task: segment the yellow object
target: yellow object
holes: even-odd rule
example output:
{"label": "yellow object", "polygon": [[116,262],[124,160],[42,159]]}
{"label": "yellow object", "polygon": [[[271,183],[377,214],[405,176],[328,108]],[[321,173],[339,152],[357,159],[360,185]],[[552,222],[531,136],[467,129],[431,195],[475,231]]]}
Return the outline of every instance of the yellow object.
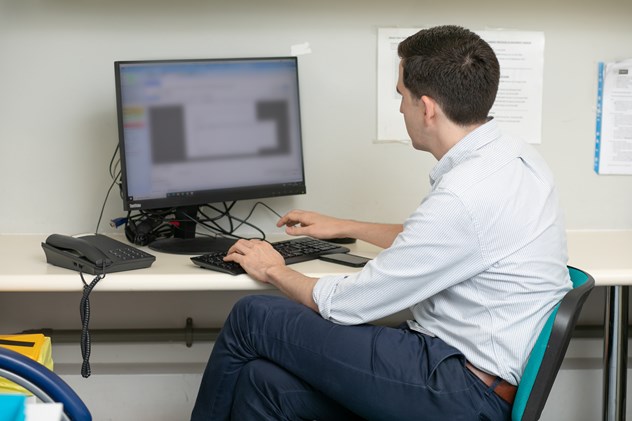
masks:
{"label": "yellow object", "polygon": [[[20,335],[8,335],[4,336],[0,335],[0,346],[20,353],[40,363],[52,371],[53,367],[51,339],[41,334],[22,334]],[[0,377],[0,393],[11,392],[17,392],[32,395],[26,389],[4,378]]]}

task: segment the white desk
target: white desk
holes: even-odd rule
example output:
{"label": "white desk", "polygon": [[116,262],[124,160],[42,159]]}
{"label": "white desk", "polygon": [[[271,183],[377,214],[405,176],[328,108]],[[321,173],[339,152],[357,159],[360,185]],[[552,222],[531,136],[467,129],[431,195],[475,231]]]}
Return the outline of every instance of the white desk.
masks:
{"label": "white desk", "polygon": [[[627,361],[627,343],[628,287],[632,282],[632,230],[619,231],[568,231],[569,264],[587,271],[595,278],[596,285],[608,287],[606,297],[606,319],[604,336],[604,420],[625,420],[625,408]],[[94,291],[191,291],[214,290],[260,290],[272,287],[258,283],[244,275],[235,277],[198,268],[189,260],[189,256],[162,254],[147,250],[158,258],[151,268],[113,274],[97,285]],[[29,292],[81,291],[82,285],[78,283],[76,272],[47,265],[40,244],[46,235],[0,235],[0,291]],[[356,269],[319,261],[299,263],[293,267],[309,276],[319,277],[329,274],[348,273]],[[369,257],[376,255],[380,249],[360,242],[350,246],[352,252]]]}
{"label": "white desk", "polygon": [[[253,290],[268,289],[273,287],[254,281],[246,275],[234,276],[202,269],[192,263],[189,256],[158,253],[145,247],[140,248],[156,256],[156,260],[150,268],[110,274],[95,287],[94,291],[193,291],[216,290]],[[31,291],[44,292],[81,291],[83,286],[77,279],[77,272],[46,264],[41,242],[45,240],[46,235],[0,235],[0,291],[13,292],[27,292]],[[319,277],[331,274],[349,273],[359,269],[352,268],[316,260],[293,265],[293,267],[309,276]],[[363,242],[347,246],[356,254],[373,257],[379,252],[379,248]],[[85,275],[87,280],[91,279],[92,275]],[[116,236],[120,241],[126,241]]]}
{"label": "white desk", "polygon": [[595,279],[596,286],[607,286],[606,297],[606,311],[604,335],[604,354],[603,417],[605,421],[626,420],[626,390],[628,346],[628,288],[632,283],[632,230],[627,230],[615,231],[568,231],[569,265],[575,266],[589,272]]}

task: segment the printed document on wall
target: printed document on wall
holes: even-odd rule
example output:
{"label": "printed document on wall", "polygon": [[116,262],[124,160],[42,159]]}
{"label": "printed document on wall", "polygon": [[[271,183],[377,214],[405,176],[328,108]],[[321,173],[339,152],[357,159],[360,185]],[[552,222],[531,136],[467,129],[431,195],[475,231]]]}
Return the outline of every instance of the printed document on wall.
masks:
{"label": "printed document on wall", "polygon": [[[487,41],[495,52],[499,61],[501,72],[499,88],[495,103],[489,114],[497,120],[505,134],[520,138],[529,143],[541,143],[543,75],[544,61],[544,44],[545,38],[542,32],[497,30],[475,31],[482,38]],[[397,54],[397,45],[407,37],[419,31],[422,28],[378,28],[378,132],[377,141],[410,141],[402,117],[399,111],[400,97],[395,88],[398,77],[399,58]]]}
{"label": "printed document on wall", "polygon": [[599,174],[632,174],[632,59],[623,61],[607,63],[599,63],[598,76],[597,110],[594,170]]}

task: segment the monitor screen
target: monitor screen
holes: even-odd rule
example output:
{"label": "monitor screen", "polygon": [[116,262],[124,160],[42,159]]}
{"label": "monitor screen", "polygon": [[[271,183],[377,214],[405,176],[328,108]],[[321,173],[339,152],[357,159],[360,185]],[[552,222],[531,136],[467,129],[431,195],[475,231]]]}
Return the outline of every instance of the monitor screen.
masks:
{"label": "monitor screen", "polygon": [[115,61],[115,76],[124,210],[146,210],[198,206],[203,204],[305,193],[300,117],[297,57],[131,61]]}

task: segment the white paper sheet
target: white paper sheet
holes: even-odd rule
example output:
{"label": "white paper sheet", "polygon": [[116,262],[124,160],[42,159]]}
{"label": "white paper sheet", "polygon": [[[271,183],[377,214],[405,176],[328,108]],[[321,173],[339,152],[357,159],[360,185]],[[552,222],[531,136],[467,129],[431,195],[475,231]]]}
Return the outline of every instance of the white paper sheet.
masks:
{"label": "white paper sheet", "polygon": [[32,403],[26,405],[25,417],[25,421],[61,421],[62,419],[63,405],[60,403]]}
{"label": "white paper sheet", "polygon": [[599,70],[596,130],[595,155],[594,170],[599,174],[632,174],[632,59],[609,63],[599,63]]}

